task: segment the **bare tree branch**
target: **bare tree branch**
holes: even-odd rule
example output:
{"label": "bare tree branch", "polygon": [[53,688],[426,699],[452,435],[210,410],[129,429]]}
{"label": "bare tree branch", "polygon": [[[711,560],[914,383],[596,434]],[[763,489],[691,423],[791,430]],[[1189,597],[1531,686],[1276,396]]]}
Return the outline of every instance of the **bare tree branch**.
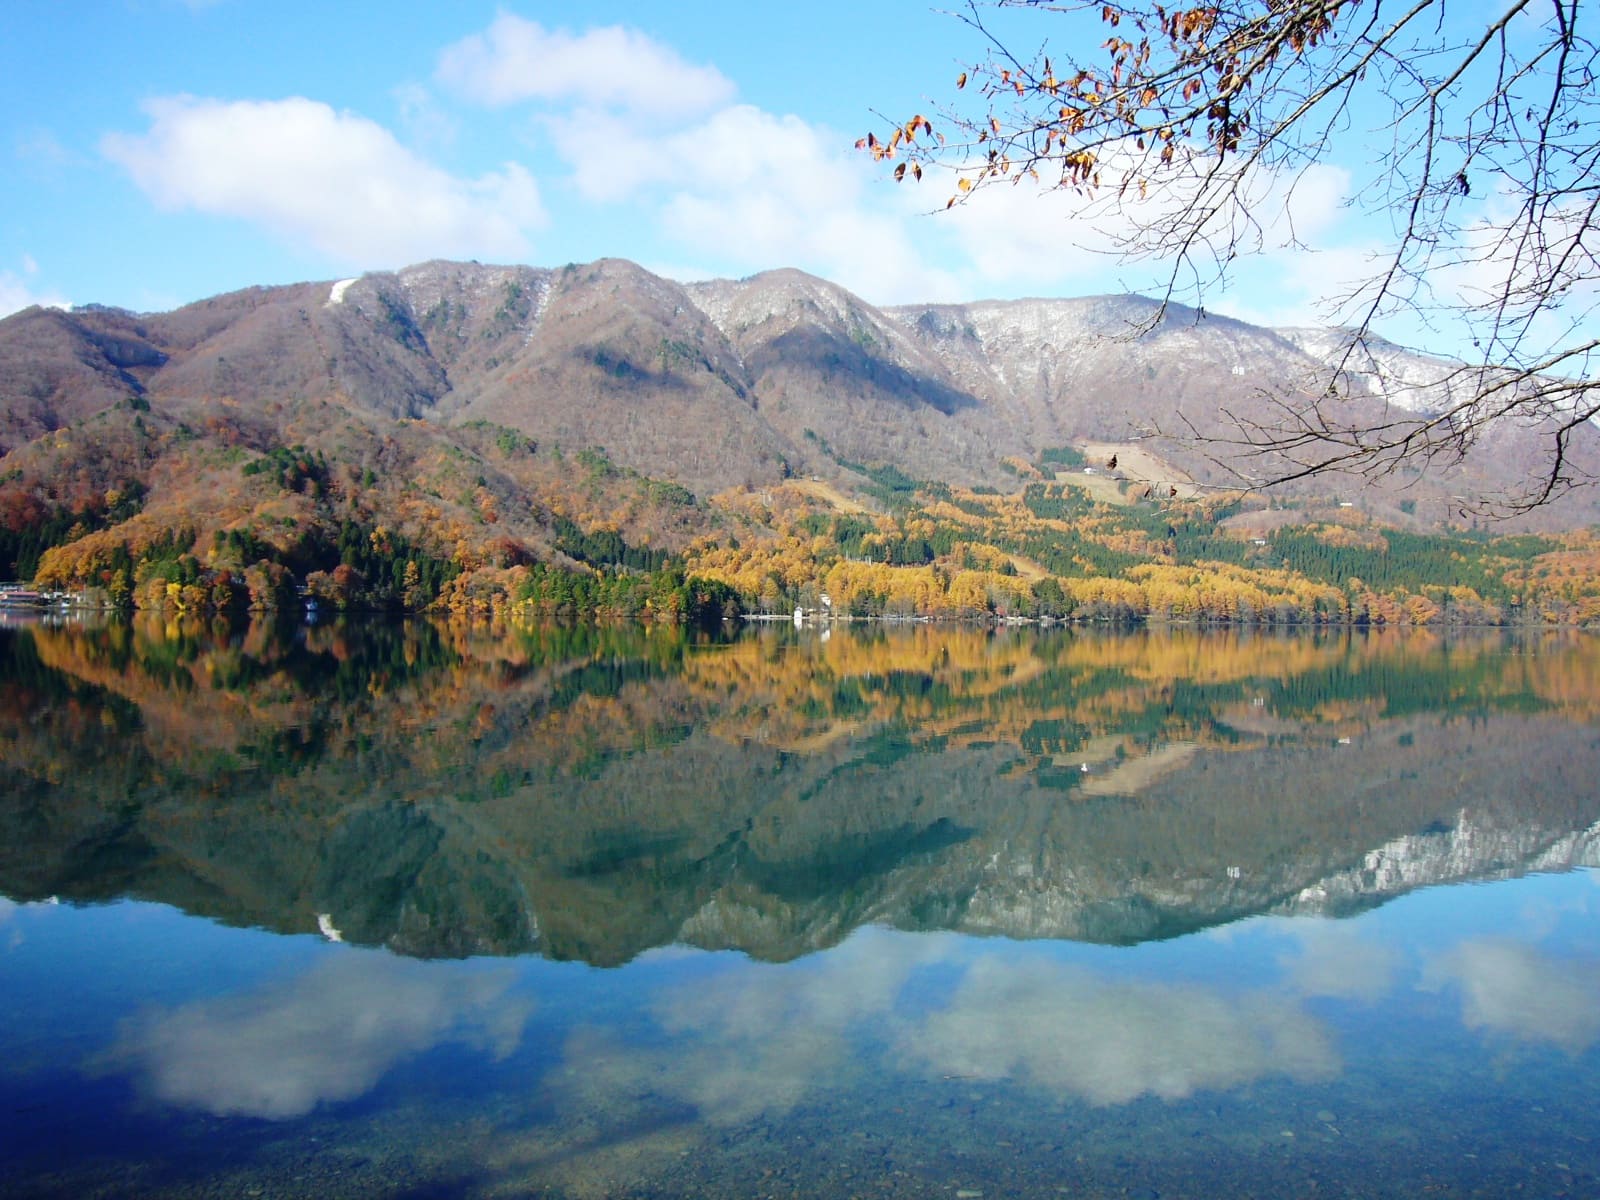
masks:
{"label": "bare tree branch", "polygon": [[[1600,55],[1578,0],[1516,0],[1473,27],[1433,0],[1204,0],[1171,10],[1152,0],[969,0],[960,15],[988,50],[956,83],[974,102],[908,121],[859,143],[906,179],[938,164],[956,172],[952,206],[999,182],[1029,179],[1074,195],[1074,214],[1112,227],[1119,254],[1165,265],[1154,325],[1179,296],[1201,303],[1241,256],[1261,250],[1278,220],[1255,207],[1270,184],[1286,195],[1354,129],[1384,136],[1356,203],[1391,224],[1386,253],[1334,305],[1344,344],[1320,379],[1296,381],[1252,413],[1219,409],[1232,433],[1187,432],[1256,487],[1330,471],[1383,473],[1407,464],[1458,461],[1505,421],[1537,429],[1549,450],[1544,468],[1518,494],[1495,501],[1503,511],[1527,511],[1592,480],[1574,464],[1573,440],[1600,408],[1600,386],[1591,382],[1600,326]],[[1366,380],[1379,325],[1402,316],[1448,335],[1463,352],[1431,379],[1401,381],[1377,394]],[[994,9],[1023,9],[1062,23],[1064,44],[1093,45],[1082,29],[1095,21],[1108,36],[1088,53],[1018,55],[995,33],[987,14]]]}

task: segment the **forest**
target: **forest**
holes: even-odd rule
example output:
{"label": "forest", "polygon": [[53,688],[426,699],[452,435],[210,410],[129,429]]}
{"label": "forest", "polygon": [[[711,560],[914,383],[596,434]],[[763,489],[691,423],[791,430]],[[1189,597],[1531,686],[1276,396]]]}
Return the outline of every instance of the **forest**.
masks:
{"label": "forest", "polygon": [[1589,623],[1600,613],[1597,548],[1592,532],[1552,536],[1428,533],[1381,527],[1356,510],[1333,508],[1273,513],[1290,521],[1269,529],[1249,519],[1261,500],[1228,493],[1189,501],[1138,500],[1117,505],[1092,499],[1071,482],[1031,482],[1012,495],[933,484],[891,510],[844,514],[809,504],[728,506],[766,536],[703,539],[688,555],[692,572],[725,582],[754,610],[818,609],[825,593],[833,612],[854,616],[1161,621],[1282,625],[1333,624],[1375,625]]}
{"label": "forest", "polygon": [[581,617],[692,623],[803,612],[835,619],[1043,620],[1263,625],[1588,625],[1600,618],[1600,548],[1592,530],[1542,535],[1395,527],[1353,503],[1168,488],[1085,469],[1083,448],[1065,445],[1013,466],[1011,490],[915,479],[889,464],[858,464],[832,452],[836,474],[732,488],[706,498],[618,466],[597,446],[565,451],[480,420],[452,429],[408,420],[357,426],[344,412],[307,409],[304,440],[287,444],[221,416],[196,429],[131,400],[16,452],[0,482],[0,575],[102,607],[186,613],[389,611],[530,622]]}

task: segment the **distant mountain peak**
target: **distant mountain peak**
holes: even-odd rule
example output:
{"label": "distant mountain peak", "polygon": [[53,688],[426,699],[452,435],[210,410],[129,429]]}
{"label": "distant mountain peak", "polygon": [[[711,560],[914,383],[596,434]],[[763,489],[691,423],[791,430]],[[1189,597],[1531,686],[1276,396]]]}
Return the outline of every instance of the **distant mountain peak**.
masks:
{"label": "distant mountain peak", "polygon": [[[1302,384],[1311,397],[1342,362],[1351,420],[1380,420],[1390,404],[1437,411],[1471,381],[1449,377],[1462,366],[1369,337],[1355,348],[1340,330],[1272,329],[1135,294],[876,306],[832,282],[789,267],[739,279],[677,284],[622,258],[552,267],[435,260],[353,278],[237,291],[162,313],[137,315],[101,306],[19,313],[0,322],[0,447],[14,447],[136,394],[195,414],[221,399],[261,414],[310,400],[442,425],[485,420],[556,446],[602,446],[618,465],[682,483],[697,494],[780,479],[788,472],[848,474],[847,464],[891,464],[913,478],[1015,487],[1007,461],[1031,462],[1053,447],[1117,443],[1181,430],[1212,442],[1158,438],[1150,445],[1198,483],[1226,487],[1225,417],[1267,420]],[[1538,469],[1537,434],[1508,427],[1456,468],[1348,484],[1382,497],[1397,521],[1402,488],[1408,508],[1442,514],[1454,493],[1509,491]],[[1600,519],[1600,504],[1585,496],[1540,521],[1582,525]],[[1600,477],[1600,446],[1588,427],[1576,431],[1568,452]],[[1296,486],[1301,494],[1324,494],[1335,484],[1315,478]]]}

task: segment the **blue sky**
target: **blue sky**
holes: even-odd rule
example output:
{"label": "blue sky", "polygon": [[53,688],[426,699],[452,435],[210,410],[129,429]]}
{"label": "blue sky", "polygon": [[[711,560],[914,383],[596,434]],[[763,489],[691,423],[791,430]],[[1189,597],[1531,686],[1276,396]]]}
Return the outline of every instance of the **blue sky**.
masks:
{"label": "blue sky", "polygon": [[[7,0],[0,8],[0,103],[9,117],[1,145],[8,183],[0,192],[0,314],[33,303],[106,303],[153,311],[248,285],[338,278],[438,257],[552,266],[616,255],[678,278],[736,277],[790,265],[836,280],[875,303],[1083,294],[1152,288],[1157,272],[1116,262],[1061,195],[998,187],[945,214],[945,181],[898,187],[853,144],[866,131],[950,97],[955,74],[982,52],[970,30],[922,0],[772,5],[593,3],[240,0]],[[1319,252],[1272,250],[1240,268],[1228,293],[1206,298],[1212,309],[1278,325],[1314,320],[1319,292],[1365,254],[1361,231],[1346,219],[1350,173],[1334,160],[1288,198],[1272,192],[1267,206]],[[1062,29],[1053,17],[1019,13],[1012,28],[1026,50]]]}

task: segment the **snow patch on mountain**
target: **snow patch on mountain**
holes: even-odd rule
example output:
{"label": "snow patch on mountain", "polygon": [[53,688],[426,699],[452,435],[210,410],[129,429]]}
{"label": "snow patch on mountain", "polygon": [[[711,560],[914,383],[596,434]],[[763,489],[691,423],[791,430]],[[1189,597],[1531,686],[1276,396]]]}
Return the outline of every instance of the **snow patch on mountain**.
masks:
{"label": "snow patch on mountain", "polygon": [[1360,865],[1328,876],[1302,890],[1282,907],[1294,914],[1336,912],[1366,901],[1389,898],[1432,884],[1459,880],[1511,878],[1531,873],[1571,870],[1578,867],[1600,867],[1600,823],[1576,832],[1554,832],[1534,827],[1502,829],[1480,822],[1463,812],[1454,828],[1400,837],[1367,853]]}
{"label": "snow patch on mountain", "polygon": [[1453,403],[1466,400],[1477,389],[1479,372],[1458,361],[1416,352],[1374,336],[1359,339],[1348,329],[1294,327],[1275,330],[1281,337],[1325,368],[1329,378],[1341,377],[1347,385],[1409,411],[1428,413],[1443,411]]}

